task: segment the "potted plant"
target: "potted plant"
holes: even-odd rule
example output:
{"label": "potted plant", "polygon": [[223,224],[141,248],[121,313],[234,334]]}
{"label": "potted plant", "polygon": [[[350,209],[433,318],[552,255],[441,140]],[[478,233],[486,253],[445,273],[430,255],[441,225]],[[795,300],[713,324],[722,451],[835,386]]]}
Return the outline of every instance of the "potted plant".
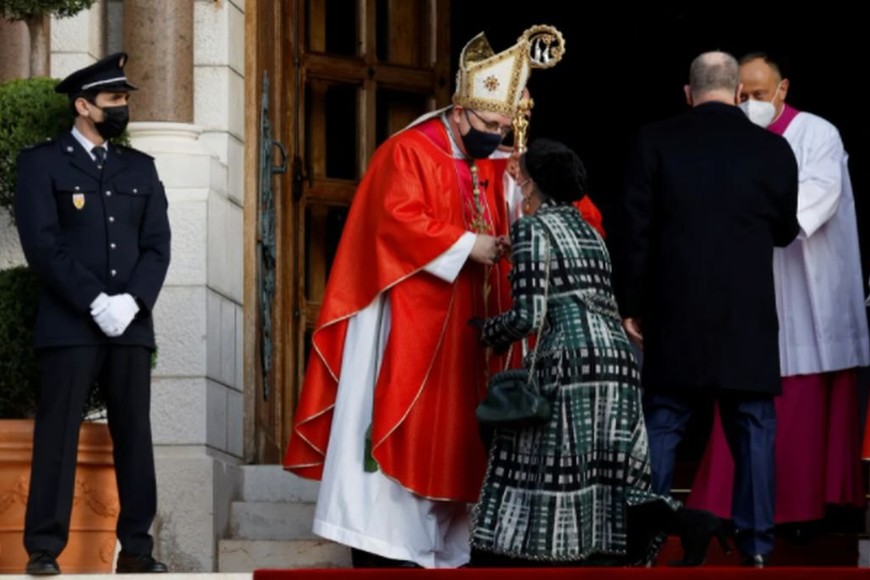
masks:
{"label": "potted plant", "polygon": [[[0,270],[0,450],[0,573],[22,573],[28,559],[23,544],[23,523],[29,485],[33,423],[38,393],[38,375],[33,340],[40,282],[27,266]],[[89,420],[83,421],[80,433],[76,485],[68,546],[57,560],[65,573],[111,572],[116,547],[115,528],[119,507],[114,471],[111,440],[106,422],[99,420],[105,407],[98,388],[93,388],[83,412]],[[10,210],[14,193],[16,157],[20,149],[60,134],[72,125],[72,114],[65,96],[54,92],[55,80],[43,78],[10,81],[0,86],[0,207]]]}
{"label": "potted plant", "polygon": [[54,92],[54,88],[58,81],[50,78],[39,77],[28,79],[18,79],[0,84],[0,147],[0,207],[11,212],[15,186],[17,154],[21,149],[55,137],[70,129],[73,122],[73,115],[65,96]]}
{"label": "potted plant", "polygon": [[61,18],[73,16],[82,10],[90,8],[97,0],[0,0],[0,16],[9,20],[19,20],[25,22],[30,38],[30,75],[42,75],[47,74],[49,45],[48,38],[48,20],[51,15]]}

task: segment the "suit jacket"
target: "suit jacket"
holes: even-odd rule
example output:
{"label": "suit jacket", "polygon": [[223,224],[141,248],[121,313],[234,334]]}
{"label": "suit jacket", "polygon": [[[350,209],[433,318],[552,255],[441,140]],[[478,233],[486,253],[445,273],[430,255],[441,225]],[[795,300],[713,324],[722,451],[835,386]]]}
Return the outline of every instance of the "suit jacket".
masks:
{"label": "suit jacket", "polygon": [[644,337],[643,385],[651,389],[725,389],[771,394],[780,393],[778,332],[772,264],[773,247],[786,245],[797,236],[797,164],[786,140],[752,124],[738,108],[715,102],[698,105],[680,116],[642,128],[628,166],[622,209],[624,228],[619,248],[618,298],[622,316],[642,318]]}
{"label": "suit jacket", "polygon": [[[18,174],[14,207],[16,224],[26,259],[42,283],[36,331],[36,347],[45,347],[117,344],[155,347],[151,312],[165,278],[170,258],[170,233],[165,192],[151,157],[132,148],[111,145],[102,171],[71,134],[67,133],[58,140],[23,150],[18,156]],[[108,294],[130,293],[137,301],[141,310],[122,336],[110,339],[99,328],[90,315],[90,305],[101,292]]]}

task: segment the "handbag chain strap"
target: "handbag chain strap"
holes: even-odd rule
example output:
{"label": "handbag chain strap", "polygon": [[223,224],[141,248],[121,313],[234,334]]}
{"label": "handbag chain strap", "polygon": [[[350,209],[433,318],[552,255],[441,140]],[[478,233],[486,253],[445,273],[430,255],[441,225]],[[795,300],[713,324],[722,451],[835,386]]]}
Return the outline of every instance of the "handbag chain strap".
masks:
{"label": "handbag chain strap", "polygon": [[[532,353],[532,358],[529,370],[529,385],[531,383],[541,337],[546,319],[550,271],[551,253],[551,245],[548,240],[549,236],[549,230],[544,226],[545,235],[544,241],[547,245],[545,260],[544,300],[541,321],[536,335],[535,346]],[[513,342],[509,348],[505,361],[505,365],[504,370],[507,370],[512,356]]]}
{"label": "handbag chain strap", "polygon": [[544,225],[545,234],[544,241],[547,245],[545,260],[544,298],[540,324],[537,333],[529,370],[529,384],[533,383],[533,374],[537,358],[541,337],[546,320],[548,301],[549,280],[550,276],[551,250],[551,245],[548,239],[549,230]]}

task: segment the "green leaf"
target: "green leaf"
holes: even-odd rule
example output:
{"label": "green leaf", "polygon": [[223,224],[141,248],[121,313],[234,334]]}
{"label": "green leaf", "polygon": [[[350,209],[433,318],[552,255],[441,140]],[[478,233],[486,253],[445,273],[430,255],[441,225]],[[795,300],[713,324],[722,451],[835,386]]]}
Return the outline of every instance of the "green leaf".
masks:
{"label": "green leaf", "polygon": [[9,20],[21,20],[48,15],[55,16],[61,18],[72,16],[83,10],[90,8],[97,0],[0,0],[0,15]]}
{"label": "green leaf", "polygon": [[33,345],[39,287],[38,281],[28,268],[21,266],[0,271],[0,418],[31,418],[35,412],[38,381],[35,352]]}
{"label": "green leaf", "polygon": [[[74,118],[67,96],[53,91],[58,79],[37,77],[29,79],[16,79],[0,85],[0,207],[11,213],[17,173],[17,156],[21,149],[57,137],[71,128]],[[114,142],[126,144],[130,141],[126,132]]]}
{"label": "green leaf", "polygon": [[0,206],[11,211],[15,185],[17,156],[21,149],[58,136],[72,127],[73,117],[66,96],[53,92],[57,80],[46,78],[35,78],[14,80],[0,85]]}

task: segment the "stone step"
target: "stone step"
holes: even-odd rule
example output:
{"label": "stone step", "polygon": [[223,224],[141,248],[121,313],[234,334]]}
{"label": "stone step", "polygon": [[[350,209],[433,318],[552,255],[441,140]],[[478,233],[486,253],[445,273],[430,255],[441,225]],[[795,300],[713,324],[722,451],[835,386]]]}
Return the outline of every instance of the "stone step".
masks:
{"label": "stone step", "polygon": [[242,467],[243,480],[240,500],[255,502],[301,502],[312,503],[316,501],[320,482],[301,478],[294,474],[286,471],[280,465],[251,465]]}
{"label": "stone step", "polygon": [[232,502],[230,509],[229,539],[268,540],[297,539],[313,539],[317,538],[311,532],[315,506],[313,503],[301,503],[253,502]]}
{"label": "stone step", "polygon": [[[265,568],[277,569],[322,568],[346,568],[351,566],[350,553],[348,548],[327,540],[222,540],[219,544],[219,570],[224,574],[212,575],[217,580],[250,580],[250,578],[237,578],[228,573],[242,573]],[[777,558],[775,566],[808,566],[819,567],[823,566],[867,568],[870,564],[867,555],[870,551],[870,541],[865,537],[853,538],[858,545],[857,550],[848,546],[843,550],[843,543],[851,545],[851,541],[846,538],[828,538],[814,542],[812,546],[798,547],[789,547],[779,541],[774,553]],[[723,556],[715,544],[709,549],[707,566],[739,567],[739,555]],[[659,565],[666,566],[668,561],[682,557],[678,538],[672,536],[659,557]],[[860,552],[860,557],[853,559],[854,552]],[[92,574],[84,580],[96,580]],[[33,578],[21,576],[22,580]],[[795,551],[803,553],[796,556]]]}
{"label": "stone step", "polygon": [[241,540],[229,539],[219,541],[218,552],[218,569],[224,573],[251,572],[256,569],[271,568],[334,568],[351,566],[350,550],[346,547],[324,539],[274,540]]}

